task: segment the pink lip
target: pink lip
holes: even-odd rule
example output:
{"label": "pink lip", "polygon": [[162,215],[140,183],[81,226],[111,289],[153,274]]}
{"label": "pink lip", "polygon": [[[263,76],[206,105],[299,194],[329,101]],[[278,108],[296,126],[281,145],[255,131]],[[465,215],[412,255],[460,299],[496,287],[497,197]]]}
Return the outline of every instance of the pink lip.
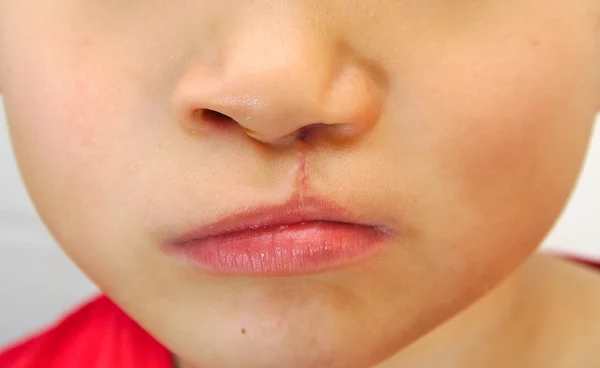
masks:
{"label": "pink lip", "polygon": [[301,201],[295,200],[281,206],[257,208],[240,212],[189,232],[165,245],[167,252],[182,258],[201,270],[220,275],[273,276],[314,273],[341,266],[358,260],[373,254],[385,246],[394,234],[390,229],[374,224],[352,215],[350,211],[317,198],[309,198]]}

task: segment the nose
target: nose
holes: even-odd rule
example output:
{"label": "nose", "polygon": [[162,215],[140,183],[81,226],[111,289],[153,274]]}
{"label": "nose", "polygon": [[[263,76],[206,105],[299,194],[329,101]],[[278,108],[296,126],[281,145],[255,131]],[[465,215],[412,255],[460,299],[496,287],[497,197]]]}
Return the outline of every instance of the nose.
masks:
{"label": "nose", "polygon": [[348,47],[336,47],[321,40],[302,35],[262,34],[248,34],[215,53],[220,56],[206,62],[196,62],[188,68],[179,80],[173,96],[174,108],[181,123],[191,130],[201,131],[225,125],[243,129],[251,138],[269,144],[286,144],[297,139],[306,140],[318,136],[336,140],[345,140],[358,138],[370,130],[378,121],[385,95],[385,84],[381,71],[370,61],[360,57]]}

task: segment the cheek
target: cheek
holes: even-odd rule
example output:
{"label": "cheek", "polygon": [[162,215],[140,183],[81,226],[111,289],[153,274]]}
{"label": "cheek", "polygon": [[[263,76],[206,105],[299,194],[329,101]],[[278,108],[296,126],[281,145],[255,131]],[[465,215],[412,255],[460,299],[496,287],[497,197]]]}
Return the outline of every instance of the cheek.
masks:
{"label": "cheek", "polygon": [[[77,214],[83,210],[98,221],[86,225],[101,231],[106,214],[102,210],[111,202],[106,200],[116,188],[117,172],[137,158],[131,154],[130,146],[145,144],[148,140],[143,139],[131,140],[132,136],[143,137],[149,130],[140,129],[133,117],[137,116],[140,104],[136,85],[129,80],[126,73],[116,61],[107,61],[100,51],[86,50],[52,39],[32,40],[29,54],[14,53],[12,62],[16,80],[6,79],[8,83],[6,98],[7,114],[18,160],[32,196],[45,220],[55,232],[66,231],[65,236],[80,237],[68,226],[54,226],[58,224],[78,223]],[[59,209],[63,216],[50,215]],[[61,240],[63,234],[55,234]]]}
{"label": "cheek", "polygon": [[[106,24],[98,24],[81,19],[82,15],[66,6],[62,13],[49,15],[32,12],[29,26],[14,25],[15,39],[20,41],[7,47],[12,50],[6,63],[13,69],[6,76],[8,94],[6,98],[15,139],[27,142],[28,156],[40,161],[39,166],[46,165],[66,176],[93,176],[116,162],[109,162],[115,157],[119,157],[122,165],[126,165],[125,161],[137,159],[128,153],[128,147],[146,142],[145,136],[162,123],[168,110],[169,92],[167,86],[175,72],[164,67],[173,53],[165,47],[165,36],[148,41],[149,36],[140,33],[144,25],[129,21],[127,29],[119,22],[111,22],[100,15],[92,18],[100,23],[104,20]],[[29,31],[30,27],[47,30],[33,34]],[[26,44],[27,50],[19,50]]]}
{"label": "cheek", "polygon": [[458,197],[474,197],[483,205],[495,206],[495,212],[514,205],[515,210],[535,204],[531,209],[535,210],[546,202],[552,207],[564,200],[574,181],[584,154],[594,114],[592,105],[583,106],[579,101],[587,99],[588,93],[579,93],[574,82],[586,77],[582,74],[555,70],[539,71],[546,65],[541,59],[537,68],[525,68],[516,71],[502,68],[486,68],[491,74],[489,78],[473,82],[459,80],[455,82],[468,91],[476,91],[481,95],[463,94],[459,89],[441,99],[453,102],[453,107],[440,104],[440,114],[449,117],[449,125],[441,123],[431,127],[438,132],[431,141],[434,154],[438,157],[437,168],[460,192]]}
{"label": "cheek", "polygon": [[428,232],[436,236],[436,243],[447,244],[450,250],[446,263],[454,257],[457,265],[465,266],[492,263],[502,268],[502,258],[512,265],[539,244],[563,207],[573,186],[583,158],[593,119],[595,105],[589,96],[597,95],[588,81],[591,68],[582,50],[563,43],[558,39],[547,40],[548,46],[533,46],[522,38],[512,44],[502,43],[472,47],[477,53],[458,48],[443,59],[445,64],[433,66],[422,86],[422,95],[429,97],[418,103],[420,115],[413,129],[413,137],[420,142],[419,153],[424,159],[429,181],[421,183],[428,189],[427,207],[432,208],[428,224]]}

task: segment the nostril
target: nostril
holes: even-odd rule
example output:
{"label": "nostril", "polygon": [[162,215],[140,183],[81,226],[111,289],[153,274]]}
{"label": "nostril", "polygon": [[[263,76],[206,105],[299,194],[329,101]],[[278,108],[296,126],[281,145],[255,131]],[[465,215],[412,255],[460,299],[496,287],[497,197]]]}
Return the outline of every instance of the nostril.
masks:
{"label": "nostril", "polygon": [[308,141],[309,137],[309,132],[306,130],[302,130],[298,132],[297,138],[301,141],[305,142]]}
{"label": "nostril", "polygon": [[193,111],[193,115],[201,120],[201,121],[213,124],[219,126],[228,126],[226,125],[236,124],[236,121],[232,118],[226,115],[214,110],[208,109],[197,109]]}
{"label": "nostril", "polygon": [[315,135],[320,131],[325,130],[330,126],[323,123],[315,123],[310,125],[305,126],[297,130],[294,134],[295,138],[300,141],[305,142],[312,140]]}

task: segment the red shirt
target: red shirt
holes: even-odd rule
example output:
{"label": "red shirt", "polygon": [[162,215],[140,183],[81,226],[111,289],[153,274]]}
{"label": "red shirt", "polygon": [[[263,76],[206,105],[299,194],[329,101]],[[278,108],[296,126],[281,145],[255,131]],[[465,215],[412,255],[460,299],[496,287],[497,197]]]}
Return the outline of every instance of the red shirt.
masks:
{"label": "red shirt", "polygon": [[[33,338],[15,345],[0,353],[0,368],[169,368],[173,368],[172,356],[168,350],[161,345],[118,307],[106,297],[101,296],[73,312],[55,326]],[[577,259],[572,260],[600,269],[600,264]]]}
{"label": "red shirt", "polygon": [[171,354],[118,307],[106,297],[101,296],[76,310],[50,329],[28,340],[9,348],[4,352],[0,352],[0,367],[5,368],[164,368],[174,368]]}

